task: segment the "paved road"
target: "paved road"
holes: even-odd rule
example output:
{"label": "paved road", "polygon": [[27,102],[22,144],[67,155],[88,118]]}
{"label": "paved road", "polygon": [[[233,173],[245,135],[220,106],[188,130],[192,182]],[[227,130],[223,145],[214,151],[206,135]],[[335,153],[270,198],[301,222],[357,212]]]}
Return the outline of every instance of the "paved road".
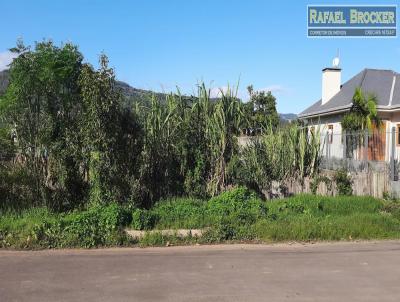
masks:
{"label": "paved road", "polygon": [[0,301],[41,301],[176,301],[385,301],[400,301],[400,242],[391,241],[374,243],[324,243],[311,245],[236,245],[127,249],[83,250],[54,250],[30,252],[0,251]]}

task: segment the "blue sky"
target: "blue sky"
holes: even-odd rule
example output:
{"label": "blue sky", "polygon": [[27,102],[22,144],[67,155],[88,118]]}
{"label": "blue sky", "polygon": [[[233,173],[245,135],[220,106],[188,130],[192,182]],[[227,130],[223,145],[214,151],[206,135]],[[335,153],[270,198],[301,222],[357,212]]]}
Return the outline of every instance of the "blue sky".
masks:
{"label": "blue sky", "polygon": [[[87,61],[97,65],[98,55],[103,51],[108,55],[119,79],[127,82],[134,87],[159,91],[172,91],[177,85],[185,93],[193,93],[198,82],[203,81],[209,86],[215,88],[237,83],[240,77],[240,96],[246,96],[246,85],[253,84],[255,89],[270,89],[277,98],[278,111],[298,113],[321,97],[321,69],[330,65],[339,48],[343,82],[366,67],[400,70],[400,39],[307,39],[306,34],[306,4],[323,4],[324,1],[313,2],[303,1],[191,1],[187,0],[109,1],[21,1],[15,0],[1,2],[3,28],[0,38],[0,67],[7,59],[6,50],[14,45],[18,37],[22,37],[26,44],[50,38],[57,43],[68,41],[78,44]],[[351,4],[396,4],[396,1],[361,1],[352,0]],[[341,3],[346,1],[329,1],[328,4]]]}

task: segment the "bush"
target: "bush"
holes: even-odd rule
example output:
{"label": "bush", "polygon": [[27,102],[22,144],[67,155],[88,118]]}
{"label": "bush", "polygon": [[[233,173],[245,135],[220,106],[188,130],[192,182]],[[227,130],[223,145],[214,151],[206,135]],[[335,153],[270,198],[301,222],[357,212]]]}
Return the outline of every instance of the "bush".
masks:
{"label": "bush", "polygon": [[267,213],[267,208],[262,200],[257,198],[256,194],[244,187],[239,187],[228,191],[224,192],[217,196],[210,199],[207,204],[206,215],[212,223],[222,223],[227,220],[233,221],[236,224],[242,225],[245,224],[253,224],[258,218],[265,217]]}
{"label": "bush", "polygon": [[33,211],[27,211],[21,215],[5,215],[6,217],[1,219],[0,230],[0,245],[4,247],[11,246],[19,248],[30,248],[37,247],[48,248],[81,247],[88,248],[100,246],[112,246],[121,245],[125,243],[127,239],[121,229],[122,226],[127,224],[129,220],[129,216],[124,209],[115,204],[111,204],[107,206],[94,206],[85,211],[75,212],[64,214],[57,214],[51,213],[44,209]]}
{"label": "bush", "polygon": [[199,228],[207,226],[210,223],[205,215],[205,209],[206,203],[200,200],[188,198],[180,198],[176,199],[161,201],[152,209],[156,222],[156,226],[158,229],[173,228]]}
{"label": "bush", "polygon": [[142,209],[135,209],[132,213],[132,218],[131,227],[136,230],[148,230],[153,228],[154,226],[155,221],[154,216],[153,216],[151,211]]}
{"label": "bush", "polygon": [[40,243],[35,236],[34,231],[35,227],[44,223],[55,223],[59,219],[59,215],[52,213],[47,209],[43,207],[39,207],[23,211],[22,213],[10,212],[2,212],[0,216],[0,247],[7,248],[5,247],[22,248],[31,248],[40,247]]}
{"label": "bush", "polygon": [[120,231],[120,227],[126,223],[127,219],[125,211],[115,203],[105,206],[95,206],[86,211],[79,213],[76,212],[70,215],[66,216],[64,220],[60,226],[55,225],[55,232],[59,229],[66,233],[67,240],[65,242],[66,245],[72,244],[74,246],[91,247],[100,246],[119,245],[121,244]]}
{"label": "bush", "polygon": [[334,180],[336,184],[338,195],[352,195],[353,192],[352,187],[353,182],[352,181],[346,170],[337,170],[334,176]]}
{"label": "bush", "polygon": [[248,241],[256,239],[257,235],[254,231],[253,225],[240,225],[229,219],[224,219],[214,225],[210,228],[206,230],[201,239],[201,242],[206,243],[216,243],[233,240],[234,241]]}

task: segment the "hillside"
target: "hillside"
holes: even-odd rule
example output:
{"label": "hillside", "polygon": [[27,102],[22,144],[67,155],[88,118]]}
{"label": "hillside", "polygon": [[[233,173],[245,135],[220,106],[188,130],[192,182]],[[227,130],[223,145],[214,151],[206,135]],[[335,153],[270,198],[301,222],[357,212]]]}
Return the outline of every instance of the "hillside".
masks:
{"label": "hillside", "polygon": [[279,115],[281,120],[284,121],[290,122],[297,119],[297,115],[293,113],[280,113]]}
{"label": "hillside", "polygon": [[153,95],[158,99],[160,100],[164,100],[165,98],[165,94],[163,93],[154,92],[149,90],[146,90],[135,88],[126,83],[121,81],[117,81],[116,83],[122,94],[127,100],[131,101],[150,100]]}
{"label": "hillside", "polygon": [[[165,94],[151,91],[147,90],[138,89],[133,87],[126,83],[121,81],[117,81],[117,86],[121,91],[122,95],[126,98],[128,103],[138,100],[149,100],[154,95],[161,100],[165,99]],[[4,70],[0,72],[0,95],[5,92],[9,83],[9,70]]]}

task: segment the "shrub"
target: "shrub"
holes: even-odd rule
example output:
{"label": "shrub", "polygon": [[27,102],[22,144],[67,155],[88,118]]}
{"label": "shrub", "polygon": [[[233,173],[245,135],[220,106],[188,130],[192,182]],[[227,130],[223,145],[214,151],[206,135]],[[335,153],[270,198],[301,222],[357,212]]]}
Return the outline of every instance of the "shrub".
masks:
{"label": "shrub", "polygon": [[179,198],[177,199],[173,199],[161,201],[152,209],[156,222],[156,227],[160,229],[163,228],[199,228],[203,227],[207,225],[209,221],[205,215],[205,207],[206,203],[200,200],[188,198]]}
{"label": "shrub", "polygon": [[154,226],[155,221],[154,216],[153,216],[151,211],[142,209],[135,209],[132,213],[132,218],[131,227],[135,229],[136,230],[148,230],[153,228]]}
{"label": "shrub", "polygon": [[267,209],[264,202],[257,198],[256,194],[243,187],[239,187],[225,192],[215,197],[211,198],[207,204],[206,213],[207,217],[209,217],[210,221],[214,223],[220,223],[227,219],[239,224],[251,224],[255,222],[257,218],[263,217],[267,214]]}
{"label": "shrub", "polygon": [[352,181],[346,170],[337,170],[334,176],[334,180],[336,184],[337,190],[339,195],[352,195],[353,192],[352,187],[353,182]]}
{"label": "shrub", "polygon": [[40,243],[35,236],[33,231],[35,227],[44,223],[45,222],[49,223],[54,222],[59,219],[59,215],[52,213],[47,209],[43,207],[37,208],[29,209],[19,213],[13,212],[2,212],[0,216],[0,247],[29,248],[40,247]]}
{"label": "shrub", "polygon": [[122,245],[126,239],[120,229],[128,220],[125,211],[115,203],[105,206],[96,205],[85,211],[79,212],[75,212],[61,216],[60,220],[49,222],[45,222],[34,227],[33,234],[43,247],[82,247],[87,248],[99,246]]}
{"label": "shrub", "polygon": [[222,219],[222,220],[213,225],[212,227],[206,230],[201,239],[201,242],[206,243],[215,243],[232,240],[237,241],[245,241],[252,240],[256,239],[257,235],[254,231],[253,225],[241,225],[230,219]]}

